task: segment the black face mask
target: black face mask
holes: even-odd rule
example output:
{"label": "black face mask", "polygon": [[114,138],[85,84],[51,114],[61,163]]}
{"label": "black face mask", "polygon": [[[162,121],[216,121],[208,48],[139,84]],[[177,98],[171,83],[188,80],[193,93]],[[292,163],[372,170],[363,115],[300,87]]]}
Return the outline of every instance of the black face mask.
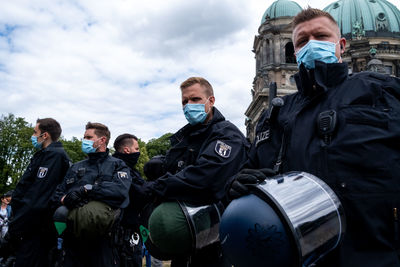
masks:
{"label": "black face mask", "polygon": [[120,153],[121,152],[116,152],[113,156],[122,160],[126,163],[128,167],[132,168],[136,165],[140,155],[140,152],[136,152],[128,154]]}

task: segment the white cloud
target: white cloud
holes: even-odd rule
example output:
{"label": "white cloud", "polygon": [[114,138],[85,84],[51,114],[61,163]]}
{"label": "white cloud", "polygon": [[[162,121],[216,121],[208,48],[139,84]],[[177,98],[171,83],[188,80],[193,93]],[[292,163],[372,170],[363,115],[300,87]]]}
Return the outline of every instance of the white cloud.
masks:
{"label": "white cloud", "polygon": [[[130,0],[101,1],[97,0],[75,1],[53,1],[49,0],[35,1],[14,0],[3,2],[0,12],[0,114],[14,113],[32,123],[39,117],[53,117],[61,123],[64,135],[68,138],[75,136],[80,138],[88,121],[96,121],[104,123],[110,127],[113,137],[126,132],[130,132],[145,140],[158,137],[167,132],[174,132],[186,123],[181,109],[179,84],[189,76],[203,76],[213,84],[216,96],[216,105],[228,119],[234,123],[245,133],[244,113],[251,100],[250,90],[255,73],[255,63],[252,45],[263,13],[273,1],[258,0],[240,1],[218,0],[168,1],[150,0],[146,1]],[[314,7],[322,8],[332,1],[311,1],[299,0],[301,7],[309,4]]]}

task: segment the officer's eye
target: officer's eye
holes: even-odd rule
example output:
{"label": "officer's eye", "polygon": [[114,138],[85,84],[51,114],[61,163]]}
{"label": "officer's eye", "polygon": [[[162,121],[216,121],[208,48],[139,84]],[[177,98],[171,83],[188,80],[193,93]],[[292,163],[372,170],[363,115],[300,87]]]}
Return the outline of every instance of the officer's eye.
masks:
{"label": "officer's eye", "polygon": [[196,97],[195,97],[191,99],[191,101],[196,102],[198,102],[202,100],[202,98]]}
{"label": "officer's eye", "polygon": [[302,47],[305,43],[306,45],[306,39],[300,39],[300,40],[296,42],[296,47]]}

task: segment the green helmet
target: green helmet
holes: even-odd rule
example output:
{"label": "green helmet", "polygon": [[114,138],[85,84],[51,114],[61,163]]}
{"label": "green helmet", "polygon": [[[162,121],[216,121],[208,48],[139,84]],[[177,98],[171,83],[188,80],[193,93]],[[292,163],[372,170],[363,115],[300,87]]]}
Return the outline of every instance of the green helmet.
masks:
{"label": "green helmet", "polygon": [[68,215],[68,227],[71,227],[71,231],[75,237],[82,239],[94,239],[106,235],[111,229],[115,221],[118,217],[120,213],[120,210],[115,210],[106,204],[98,201],[91,201],[81,207],[76,208],[70,211]]}

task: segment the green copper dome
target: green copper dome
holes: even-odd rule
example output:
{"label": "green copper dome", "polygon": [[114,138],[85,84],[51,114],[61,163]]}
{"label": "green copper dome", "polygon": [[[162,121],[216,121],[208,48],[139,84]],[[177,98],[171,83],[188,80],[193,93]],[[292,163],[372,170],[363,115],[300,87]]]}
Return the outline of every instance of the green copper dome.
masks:
{"label": "green copper dome", "polygon": [[331,14],[337,22],[340,28],[342,35],[348,38],[355,38],[364,36],[369,37],[400,37],[400,12],[398,8],[386,0],[339,0],[327,6],[324,10]]}
{"label": "green copper dome", "polygon": [[302,9],[299,4],[293,1],[285,0],[278,0],[271,4],[271,5],[265,12],[262,18],[261,23],[262,24],[265,22],[267,17],[271,19],[277,18],[280,17],[293,17],[299,13]]}

